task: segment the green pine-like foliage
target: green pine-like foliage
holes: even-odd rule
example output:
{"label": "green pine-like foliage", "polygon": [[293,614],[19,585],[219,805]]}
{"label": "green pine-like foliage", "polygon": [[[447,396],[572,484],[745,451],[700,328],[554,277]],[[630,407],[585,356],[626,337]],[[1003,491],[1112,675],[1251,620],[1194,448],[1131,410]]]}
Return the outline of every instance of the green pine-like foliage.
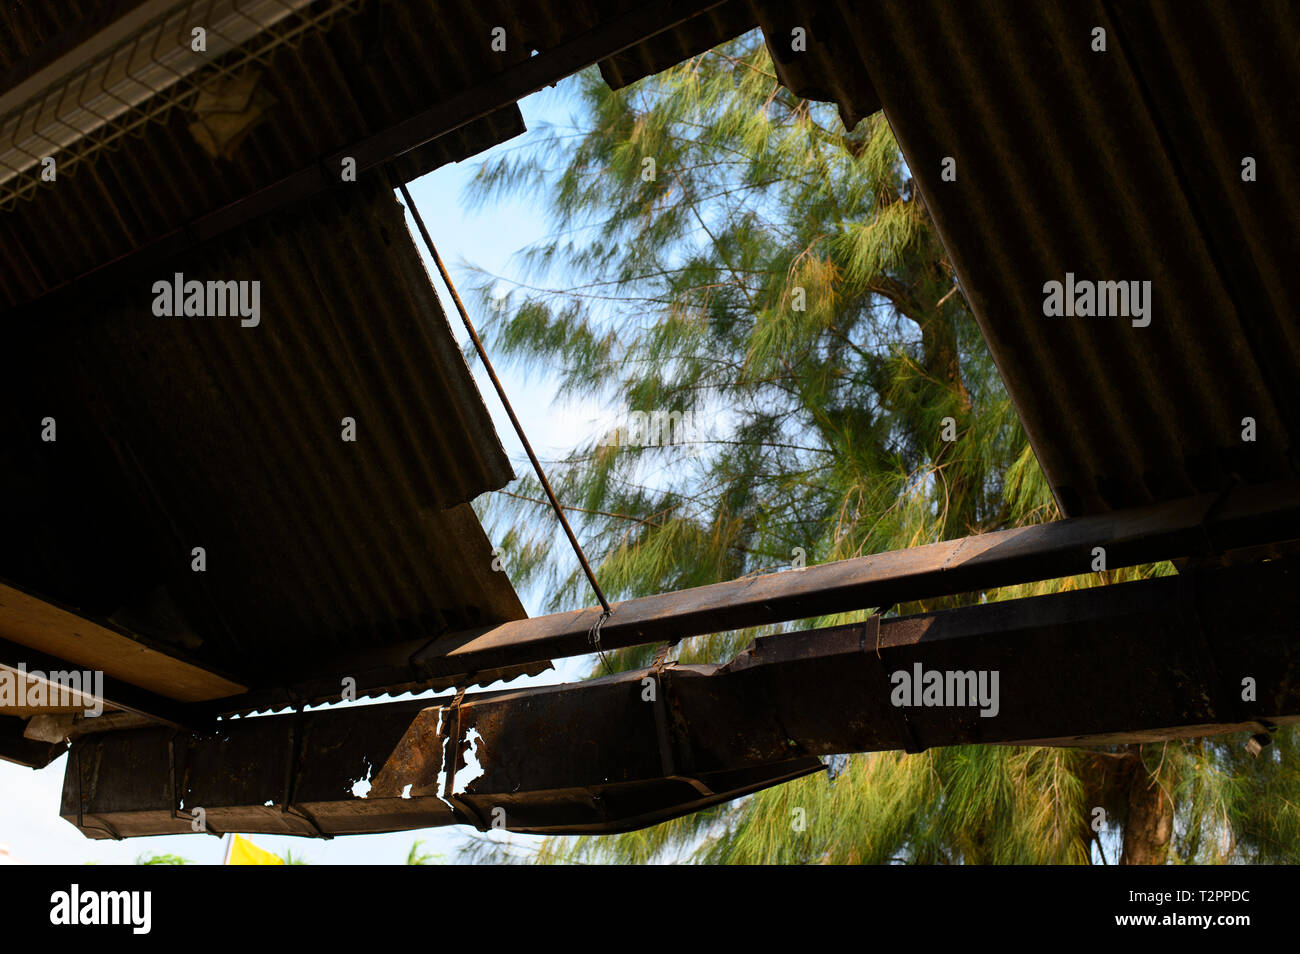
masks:
{"label": "green pine-like foliage", "polygon": [[[693,425],[658,447],[612,443],[598,429],[548,470],[609,595],[623,599],[782,570],[801,558],[816,564],[1056,518],[1060,516],[887,122],[879,112],[846,132],[834,107],[797,98],[780,86],[760,35],[751,34],[613,93],[592,69],[578,76],[574,125],[536,130],[529,149],[510,149],[481,167],[470,198],[484,204],[509,195],[547,201],[554,237],[527,252],[530,282],[501,295],[488,275],[477,297],[497,360],[557,376],[560,398],[599,398],[620,421],[636,411],[686,414]],[[810,776],[713,810],[617,837],[552,838],[530,859],[549,862],[1114,863],[1118,860],[1183,862],[1296,861],[1300,839],[1294,733],[1284,730],[1258,761],[1245,754],[1242,737],[1085,749],[973,747],[850,756],[836,777]],[[594,602],[533,481],[525,479],[480,504],[481,515],[508,553],[515,584],[545,586],[555,611]],[[1171,573],[1167,563],[889,608],[899,615]],[[771,627],[684,641],[673,652],[681,662],[723,662]],[[648,665],[656,646],[610,653],[615,669]],[[801,627],[852,622],[878,607],[822,618]],[[1129,824],[1135,813],[1156,821],[1154,837]]]}

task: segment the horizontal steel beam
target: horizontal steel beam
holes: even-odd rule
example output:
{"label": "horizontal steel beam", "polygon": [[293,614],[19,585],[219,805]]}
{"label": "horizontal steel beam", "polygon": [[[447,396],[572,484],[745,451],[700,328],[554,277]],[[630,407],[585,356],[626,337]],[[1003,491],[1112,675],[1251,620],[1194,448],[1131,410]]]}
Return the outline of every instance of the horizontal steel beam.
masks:
{"label": "horizontal steel beam", "polygon": [[[860,610],[1090,572],[1097,546],[1104,548],[1108,568],[1215,554],[1300,538],[1300,487],[1294,484],[1239,488],[1225,495],[1206,495],[1140,509],[1005,530],[936,544],[615,603],[613,616],[601,627],[601,646],[610,649],[850,611]],[[601,611],[593,607],[320,660],[309,674],[287,687],[266,688],[202,705],[176,704],[125,685],[113,685],[109,700],[118,707],[193,727],[209,723],[218,713],[252,711],[339,700],[344,675],[354,681],[358,694],[394,686],[471,685],[485,672],[591,652],[590,632]],[[0,643],[0,660],[33,657],[30,651],[6,654]]]}
{"label": "horizontal steel beam", "polygon": [[[61,812],[92,838],[190,831],[189,811],[199,806],[212,829],[321,835],[398,830],[454,823],[541,833],[613,832],[663,820],[819,769],[817,756],[846,752],[1028,742],[1055,745],[1147,741],[1249,728],[1257,734],[1300,717],[1300,646],[1295,619],[1300,608],[1300,561],[1274,561],[900,618],[763,638],[727,665],[654,667],[583,683],[468,695],[457,705],[428,706],[422,701],[229,721],[214,735],[175,734],[158,728],[102,733],[73,741]],[[367,797],[354,797],[353,785],[368,780]]]}
{"label": "horizontal steel beam", "polygon": [[[600,645],[612,649],[903,603],[1092,572],[1096,547],[1104,547],[1106,568],[1113,569],[1187,557],[1201,557],[1247,547],[1300,538],[1300,485],[1288,483],[1258,487],[1241,487],[1223,495],[1209,494],[1132,510],[1023,527],[615,603],[613,616],[601,626]],[[599,606],[505,623],[490,628],[449,634],[428,644],[413,643],[384,650],[385,657],[330,660],[312,685],[300,687],[302,697],[312,697],[314,689],[337,687],[339,673],[364,668],[376,684],[413,669],[428,674],[472,672],[593,652],[590,631],[600,616]]]}

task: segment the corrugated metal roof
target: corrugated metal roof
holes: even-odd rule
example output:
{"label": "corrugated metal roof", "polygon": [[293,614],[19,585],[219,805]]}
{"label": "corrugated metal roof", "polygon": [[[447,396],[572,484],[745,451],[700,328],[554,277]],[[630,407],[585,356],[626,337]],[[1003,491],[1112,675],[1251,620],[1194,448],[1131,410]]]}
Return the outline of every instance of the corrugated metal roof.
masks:
{"label": "corrugated metal roof", "polygon": [[[76,169],[0,219],[0,309],[27,302],[298,171],[318,157],[330,155],[529,59],[533,50],[548,50],[582,37],[601,24],[640,7],[636,0],[592,0],[524,5],[498,0],[469,4],[439,0],[357,0],[361,12],[342,16],[325,32],[309,32],[298,45],[275,50],[260,80],[269,102],[264,122],[254,128],[230,160],[209,158],[188,131],[194,115],[175,108],[143,131],[143,139]],[[622,85],[752,28],[755,22],[750,3],[730,0],[600,64],[612,84]],[[468,124],[394,160],[390,166],[405,181],[481,151],[524,130],[518,107],[511,106]],[[32,16],[16,21],[15,50],[30,50],[34,62],[48,57],[41,41],[52,44],[68,34],[84,34],[90,15],[78,23],[75,6],[52,25]],[[505,29],[506,49],[493,49],[493,30]],[[24,62],[15,62],[8,76],[22,76]],[[665,8],[665,21],[679,15]]]}
{"label": "corrugated metal roof", "polygon": [[[8,535],[0,544],[0,576],[265,690],[320,676],[322,662],[400,650],[446,631],[483,627],[525,615],[504,573],[492,573],[490,545],[466,501],[511,479],[511,472],[385,181],[374,176],[232,232],[161,267],[132,264],[58,296],[47,292],[296,171],[308,157],[327,154],[416,113],[636,5],[629,0],[518,10],[510,3],[375,3],[273,54],[259,81],[273,105],[229,160],[213,160],[193,141],[189,116],[176,108],[116,152],[101,154],[0,218],[0,304],[40,303],[10,311],[0,426]],[[264,321],[257,329],[212,319],[162,319],[151,314],[152,282],[177,272],[202,279],[261,280]],[[406,180],[519,133],[519,110],[510,106],[390,162],[390,176]],[[30,69],[47,59],[40,44],[87,33],[71,14],[56,24],[29,22],[18,47],[31,52]],[[31,428],[47,415],[58,420],[58,442],[37,443]],[[505,54],[490,49],[491,28],[501,25],[510,38]],[[340,441],[342,417],[357,419],[358,442]],[[478,682],[539,670],[532,666],[478,674]],[[190,571],[193,546],[206,548],[207,570]],[[428,683],[427,668],[412,667],[413,682]]]}
{"label": "corrugated metal roof", "polygon": [[763,30],[767,48],[780,81],[796,95],[809,99],[838,102],[845,126],[851,130],[862,118],[882,108],[865,71],[853,57],[844,20],[855,14],[833,4],[783,3],[755,5],[755,16]]}
{"label": "corrugated metal roof", "polygon": [[[1064,508],[1071,516],[1292,475],[1296,405],[1285,398],[1300,366],[1300,342],[1285,314],[1298,194],[1280,171],[1293,167],[1296,106],[1280,104],[1275,90],[1293,88],[1300,35],[1289,7],[1263,3],[1246,18],[1206,2],[1192,18],[1165,2],[1117,13],[1101,2],[1039,8],[996,1],[750,5],[733,1],[601,64],[606,78],[620,85],[762,22],[781,77],[800,95],[834,98],[849,123],[884,105],[1040,459]],[[15,531],[0,549],[0,574],[95,613],[174,629],[151,632],[232,673],[254,664],[262,686],[284,684],[313,660],[514,618],[523,612],[503,575],[491,573],[487,540],[464,501],[508,479],[508,467],[396,207],[377,177],[232,233],[167,270],[211,277],[265,276],[262,327],[153,318],[141,296],[157,274],[122,276],[97,301],[45,300],[42,312],[12,312],[3,415],[4,506]],[[624,0],[526,7],[488,0],[482,3],[380,3],[276,56],[263,81],[280,104],[227,164],[206,158],[179,114],[0,220],[0,295],[21,302],[300,167],[303,156],[328,154],[633,6]],[[1083,278],[1152,281],[1156,311],[1149,328],[1118,320],[1043,318],[1043,283],[1070,272]],[[521,131],[512,107],[402,157],[394,171],[404,179]],[[60,418],[59,444],[35,446],[33,420]],[[507,29],[507,52],[451,39],[487,35],[495,25]],[[1241,154],[1260,158],[1261,182],[1242,184],[1237,170]],[[355,446],[337,439],[340,417],[355,416],[362,436]],[[189,572],[190,546],[208,547],[210,570]],[[808,29],[807,53],[787,52],[793,25]],[[1260,440],[1242,444],[1241,417],[1256,418]],[[1095,26],[1109,32],[1106,54],[1089,48]],[[940,160],[957,158],[957,181],[940,180]]]}
{"label": "corrugated metal roof", "polygon": [[[526,615],[506,575],[491,571],[491,546],[467,501],[512,479],[511,470],[385,177],[370,176],[237,230],[161,266],[128,268],[6,316],[0,478],[6,534],[0,542],[0,576],[264,691],[319,673],[323,661],[344,660]],[[488,51],[431,58],[420,47],[450,25],[436,4],[376,2],[272,54],[259,81],[273,105],[228,161],[209,158],[188,130],[193,116],[174,109],[116,151],[101,154],[0,217],[0,303],[26,302],[258,189],[324,155],[439,101],[488,69]],[[158,318],[152,314],[152,283],[178,272],[198,280],[261,280],[263,321],[251,329],[232,319]],[[29,59],[1,63],[11,81],[83,39],[107,18],[72,4],[46,14],[13,16],[15,50]],[[390,162],[389,175],[409,179],[522,132],[522,116],[511,106]],[[35,442],[31,426],[48,416],[58,421],[58,442]],[[418,684],[447,685],[412,669],[410,682],[362,687],[361,694]],[[476,683],[545,669],[532,665],[478,674]],[[207,571],[191,572],[193,546],[206,549]],[[341,440],[343,417],[356,419],[356,443]]]}
{"label": "corrugated metal roof", "polygon": [[[391,192],[373,180],[232,233],[224,241],[178,259],[161,275],[131,275],[99,301],[45,315],[40,323],[12,327],[0,362],[5,456],[0,576],[174,646],[191,658],[244,677],[250,685],[282,685],[330,657],[525,616],[506,574],[491,571],[491,546],[466,500],[512,480],[512,472]],[[153,280],[170,280],[175,271],[188,278],[261,281],[261,324],[243,328],[238,318],[161,318],[152,314]],[[48,415],[57,421],[57,442],[39,441],[40,420]],[[193,546],[206,548],[207,571],[191,571]],[[356,442],[342,441],[342,418],[356,419]]]}
{"label": "corrugated metal roof", "polygon": [[600,62],[599,67],[602,77],[611,88],[617,90],[647,76],[664,70],[751,30],[757,25],[753,3],[748,0],[728,0],[718,6],[659,35]]}
{"label": "corrugated metal roof", "polygon": [[68,51],[87,37],[130,10],[141,5],[146,0],[7,0],[0,8],[0,89],[8,89]]}
{"label": "corrugated metal roof", "polygon": [[[278,47],[261,73],[260,84],[269,100],[265,120],[251,130],[231,159],[210,158],[188,130],[195,115],[174,109],[118,150],[102,154],[0,216],[0,309],[30,300],[199,218],[435,103],[498,66],[488,47],[455,54],[450,45],[443,55],[428,56],[428,38],[444,36],[454,22],[434,3],[390,4],[372,0],[356,15],[340,18],[328,32],[308,32],[297,45]],[[395,159],[391,168],[406,181],[474,154],[525,130],[517,107],[507,107]]]}
{"label": "corrugated metal roof", "polygon": [[[1289,172],[1297,167],[1300,108],[1288,92],[1300,84],[1300,17],[1294,4],[1201,2],[1026,4],[998,0],[838,3],[835,29],[812,33],[808,51],[830,87],[854,73],[866,101],[841,101],[842,113],[860,117],[879,95],[1037,453],[1066,514],[1090,513],[1224,488],[1233,480],[1252,482],[1295,476],[1300,407],[1293,392],[1300,375],[1300,330],[1290,313],[1300,275],[1295,267],[1300,189]],[[1070,272],[1079,279],[1151,281],[1154,316],[1146,328],[1115,318],[1045,318],[1043,285]],[[786,14],[814,24],[826,6],[802,2]],[[1259,182],[1241,181],[1244,156],[1258,160]],[[941,161],[957,160],[957,181],[941,181]],[[1255,443],[1241,440],[1245,416],[1258,424]],[[1093,29],[1107,30],[1107,51],[1092,50]]]}

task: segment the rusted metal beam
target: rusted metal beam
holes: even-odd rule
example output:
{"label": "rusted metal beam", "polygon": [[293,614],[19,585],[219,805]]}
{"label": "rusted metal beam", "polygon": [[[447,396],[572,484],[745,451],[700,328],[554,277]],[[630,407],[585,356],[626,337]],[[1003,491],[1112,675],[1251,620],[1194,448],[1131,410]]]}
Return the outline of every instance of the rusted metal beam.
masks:
{"label": "rusted metal beam", "polygon": [[[1026,742],[1057,745],[1143,741],[1249,728],[1256,733],[1300,717],[1300,652],[1295,621],[1300,605],[1300,560],[1234,567],[915,616],[764,638],[726,665],[654,667],[582,683],[467,696],[458,704],[429,706],[423,701],[228,722],[215,735],[199,736],[149,729],[102,733],[74,740],[61,812],[93,838],[189,831],[187,812],[198,806],[217,830],[334,835],[459,823],[531,832],[611,832],[649,824],[818,770],[817,756],[844,752]],[[352,786],[363,778],[371,783],[366,798],[353,797]],[[919,682],[900,697],[901,675]]]}
{"label": "rusted metal beam", "polygon": [[[1262,487],[1241,487],[1225,495],[1209,494],[1144,508],[1000,531],[950,541],[615,603],[613,616],[600,628],[601,647],[611,649],[838,613],[1088,573],[1094,565],[1096,546],[1105,549],[1105,567],[1112,569],[1189,556],[1201,556],[1300,537],[1300,487],[1293,482]],[[448,635],[424,647],[408,646],[411,665],[430,672],[469,672],[592,652],[590,633],[601,612],[598,606],[512,622],[485,629]]]}
{"label": "rusted metal beam", "polygon": [[[822,769],[817,758],[786,757],[776,766],[751,766],[688,778],[665,776],[656,741],[653,708],[638,703],[640,688],[629,675],[614,685],[582,687],[582,695],[534,690],[495,701],[486,693],[466,705],[498,707],[512,719],[509,739],[478,743],[447,708],[429,707],[426,701],[237,720],[211,735],[178,735],[162,728],[96,734],[75,740],[65,776],[61,814],[91,838],[191,832],[200,816],[212,830],[325,836],[405,830],[459,823],[524,831],[617,831],[661,821]],[[479,760],[500,786],[519,788],[499,806],[453,790],[465,779],[467,757]],[[443,744],[457,731],[460,745]],[[444,784],[435,782],[445,759]],[[420,783],[425,772],[435,783]],[[563,731],[565,718],[575,733]]]}

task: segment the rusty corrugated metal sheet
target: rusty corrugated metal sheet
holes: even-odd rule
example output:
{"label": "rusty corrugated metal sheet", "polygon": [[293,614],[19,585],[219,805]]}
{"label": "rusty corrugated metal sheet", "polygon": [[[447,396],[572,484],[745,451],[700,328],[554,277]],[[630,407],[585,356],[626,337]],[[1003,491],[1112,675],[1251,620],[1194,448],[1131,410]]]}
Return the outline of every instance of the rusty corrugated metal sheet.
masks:
{"label": "rusty corrugated metal sheet", "polygon": [[766,45],[780,82],[798,96],[810,99],[837,102],[844,125],[851,130],[866,116],[879,110],[881,106],[862,63],[855,56],[844,19],[853,14],[841,4],[775,3],[755,3],[755,15],[763,30]]}
{"label": "rusty corrugated metal sheet", "polygon": [[747,0],[728,0],[726,2],[685,23],[602,61],[599,66],[602,77],[611,89],[619,89],[645,77],[664,70],[751,30],[757,25],[753,4]]}
{"label": "rusty corrugated metal sheet", "polygon": [[[602,78],[615,90],[673,66],[761,26],[779,81],[798,96],[840,103],[845,124],[851,129],[865,116],[881,108],[862,65],[842,58],[846,52],[840,11],[828,3],[812,7],[747,0],[727,0],[708,12],[599,63]],[[814,57],[805,50],[795,50],[795,29],[817,36],[821,48]],[[833,58],[833,69],[825,68]]]}
{"label": "rusty corrugated metal sheet", "polygon": [[[144,291],[160,276],[132,267],[8,316],[12,326],[5,428],[15,439],[7,449],[3,481],[26,506],[11,508],[13,532],[0,550],[0,570],[33,590],[173,647],[183,657],[240,674],[262,702],[328,660],[382,656],[421,639],[520,618],[524,611],[504,575],[492,573],[488,541],[465,501],[510,479],[508,466],[385,185],[486,148],[523,130],[512,106],[394,160],[389,179],[371,179],[242,229],[153,271],[226,279],[262,277],[267,323],[261,327],[155,318]],[[399,121],[543,49],[568,41],[635,4],[620,2],[517,11],[511,4],[375,3],[273,56],[260,81],[274,105],[228,161],[211,160],[191,138],[188,116],[176,109],[118,152],[101,155],[0,219],[0,301],[27,302],[300,168],[304,158],[329,152]],[[25,438],[34,413],[59,419],[60,441],[40,447]],[[366,692],[453,680],[422,663],[406,679],[366,686]],[[354,446],[337,436],[342,416],[356,417],[362,437]],[[475,683],[543,668],[532,665],[474,673]],[[205,546],[211,566],[201,575],[189,571],[193,545]],[[490,49],[491,29],[508,30],[508,51]]]}
{"label": "rusty corrugated metal sheet", "polygon": [[[261,85],[272,101],[264,121],[255,126],[230,160],[210,158],[187,129],[195,116],[174,109],[119,150],[101,155],[0,217],[0,309],[32,299],[282,177],[313,161],[429,106],[497,67],[488,48],[451,55],[429,56],[427,39],[446,35],[455,24],[438,4],[427,2],[395,4],[371,0],[357,14],[339,19],[327,33],[308,33],[298,45],[278,48],[262,72]],[[510,106],[394,160],[393,169],[405,181],[474,154],[524,131],[518,108]]]}
{"label": "rusty corrugated metal sheet", "polygon": [[[1300,12],[1294,4],[1202,2],[1026,4],[999,1],[877,0],[836,4],[843,30],[814,36],[808,50],[829,87],[842,72],[865,72],[895,131],[1044,469],[1067,515],[1090,513],[1295,475],[1300,408],[1293,391],[1300,374],[1300,332],[1288,308],[1300,289],[1296,227],[1300,190],[1288,171],[1297,166],[1300,107],[1286,91],[1300,83]],[[1155,310],[1148,328],[1116,319],[1043,317],[1044,282],[1063,281],[1068,271],[1085,280],[1151,280]],[[825,7],[802,2],[786,14],[812,23]],[[1258,159],[1259,181],[1245,184],[1240,175],[1244,155]],[[957,159],[957,181],[942,182],[939,164],[947,155]],[[841,100],[842,113],[859,115],[873,103]],[[1107,52],[1090,48],[1096,27],[1107,30]],[[1242,442],[1244,417],[1256,420],[1257,441]]]}
{"label": "rusty corrugated metal sheet", "polygon": [[145,0],[6,0],[0,7],[0,89],[7,89],[67,52],[94,32],[141,4]]}
{"label": "rusty corrugated metal sheet", "polygon": [[[7,317],[0,482],[7,533],[0,545],[1,572],[39,593],[142,635],[190,660],[242,675],[264,701],[322,663],[526,616],[505,574],[492,572],[490,545],[467,501],[514,476],[390,191],[390,177],[370,177],[240,230],[146,273],[135,269]],[[302,163],[435,103],[488,69],[487,51],[431,59],[421,45],[451,25],[436,3],[374,3],[272,56],[260,80],[275,105],[229,161],[212,159],[196,144],[179,110],[0,217],[0,302],[26,301],[301,167]],[[207,319],[161,319],[151,314],[152,282],[179,272],[198,279],[262,280],[264,322],[254,329]],[[512,106],[394,160],[390,174],[407,180],[522,132],[522,118]],[[58,45],[104,18],[68,8],[65,16],[23,20],[17,43],[32,56],[9,71],[38,68],[45,42]],[[469,680],[428,676],[413,667],[381,685],[366,684],[359,695]],[[59,441],[41,445],[30,440],[31,414],[58,420]],[[473,674],[475,684],[542,670],[536,665]],[[190,547],[205,546],[210,566],[203,574],[189,569]],[[341,418],[357,419],[357,443],[341,441]]]}
{"label": "rusty corrugated metal sheet", "polygon": [[[7,532],[0,544],[0,573],[45,595],[173,645],[188,657],[243,676],[254,686],[282,686],[323,658],[523,617],[524,612],[505,574],[491,571],[491,545],[466,501],[514,476],[393,197],[381,182],[363,183],[228,235],[224,241],[174,261],[163,275],[129,275],[103,298],[9,330],[1,377],[5,491],[0,500]],[[261,280],[261,324],[245,328],[234,318],[159,318],[152,313],[153,280],[170,280],[175,271],[193,279]],[[46,415],[57,420],[58,441],[44,444],[35,429]],[[206,548],[207,571],[191,572],[193,546]],[[341,440],[342,418],[356,419],[357,441]]]}
{"label": "rusty corrugated metal sheet", "polygon": [[[469,4],[448,0],[365,0],[359,13],[342,15],[326,33],[310,32],[298,47],[277,49],[263,74],[262,84],[273,105],[230,160],[213,160],[197,146],[187,128],[194,116],[173,108],[163,123],[146,129],[142,142],[96,158],[89,169],[78,168],[0,220],[0,308],[27,302],[302,169],[304,160],[331,154],[429,108],[453,94],[475,88],[506,69],[526,61],[534,50],[547,50],[578,39],[609,20],[639,8],[636,0],[608,0],[520,5],[503,0]],[[603,62],[602,68],[614,84],[622,85],[753,27],[754,17],[748,3],[732,0]],[[442,164],[472,155],[524,130],[517,107],[508,107],[445,135],[393,161],[395,173],[407,181]],[[22,41],[37,57],[46,31],[32,25],[34,35]],[[505,30],[506,49],[493,49],[494,29]],[[64,223],[64,235],[51,235],[49,221]]]}

